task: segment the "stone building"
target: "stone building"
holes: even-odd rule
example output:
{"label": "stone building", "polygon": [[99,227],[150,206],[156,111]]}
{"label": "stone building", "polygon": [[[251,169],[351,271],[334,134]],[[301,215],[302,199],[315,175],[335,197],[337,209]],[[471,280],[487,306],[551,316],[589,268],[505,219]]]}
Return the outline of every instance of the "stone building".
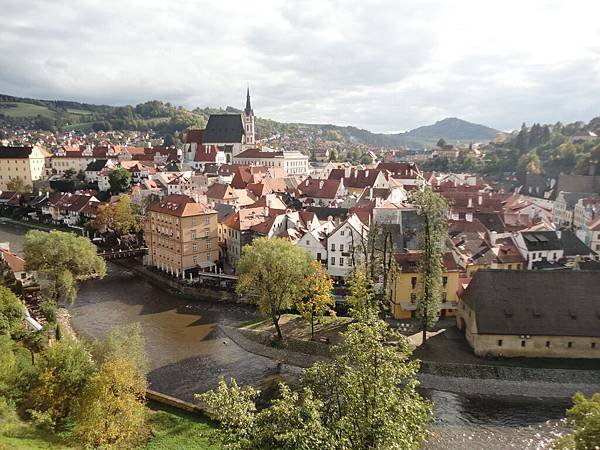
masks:
{"label": "stone building", "polygon": [[462,295],[457,310],[457,327],[463,331],[468,342],[477,356],[513,357],[600,358],[600,304],[597,296],[600,291],[600,274],[596,271],[521,271],[481,270],[476,272],[471,282]]}
{"label": "stone building", "polygon": [[219,253],[218,244],[218,235],[217,212],[188,196],[179,194],[167,195],[149,208],[144,227],[145,240],[148,247],[148,253],[144,259],[144,264],[153,266],[176,276],[185,277],[192,270],[212,268],[218,260]]}
{"label": "stone building", "polygon": [[8,181],[19,179],[22,181],[24,186],[29,186],[31,190],[33,181],[39,180],[44,178],[45,164],[45,158],[52,156],[41,146],[36,145],[34,146],[0,146],[0,190],[6,190]]}

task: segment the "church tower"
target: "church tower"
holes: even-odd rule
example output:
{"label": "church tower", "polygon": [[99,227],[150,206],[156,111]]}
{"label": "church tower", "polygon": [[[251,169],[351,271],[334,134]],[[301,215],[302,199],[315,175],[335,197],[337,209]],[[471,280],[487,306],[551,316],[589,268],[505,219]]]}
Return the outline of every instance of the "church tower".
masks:
{"label": "church tower", "polygon": [[244,124],[245,136],[244,142],[246,146],[255,146],[255,119],[251,104],[249,90],[249,86],[247,90],[246,106],[244,111],[243,120]]}

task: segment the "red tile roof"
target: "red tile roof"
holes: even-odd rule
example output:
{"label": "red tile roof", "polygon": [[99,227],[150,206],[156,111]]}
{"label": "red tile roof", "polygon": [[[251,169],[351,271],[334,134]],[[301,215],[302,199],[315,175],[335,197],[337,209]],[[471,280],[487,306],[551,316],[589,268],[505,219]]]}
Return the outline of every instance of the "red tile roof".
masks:
{"label": "red tile roof", "polygon": [[177,194],[173,194],[165,197],[161,200],[150,207],[149,211],[180,217],[186,217],[211,213],[216,213],[215,211],[210,209],[204,205],[195,201],[194,199],[186,195]]}

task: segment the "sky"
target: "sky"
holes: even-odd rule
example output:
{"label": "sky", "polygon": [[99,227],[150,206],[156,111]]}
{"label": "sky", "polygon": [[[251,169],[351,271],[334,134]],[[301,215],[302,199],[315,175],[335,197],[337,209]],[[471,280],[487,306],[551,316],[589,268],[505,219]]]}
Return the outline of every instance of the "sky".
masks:
{"label": "sky", "polygon": [[410,0],[315,1],[115,0],[0,0],[0,93],[35,98],[68,100],[115,105],[133,104],[156,99],[187,107],[244,107],[246,86],[250,87],[255,115],[279,121],[351,125],[377,132],[403,131],[453,116],[503,130],[517,129],[523,123],[589,120],[600,113],[600,0]]}

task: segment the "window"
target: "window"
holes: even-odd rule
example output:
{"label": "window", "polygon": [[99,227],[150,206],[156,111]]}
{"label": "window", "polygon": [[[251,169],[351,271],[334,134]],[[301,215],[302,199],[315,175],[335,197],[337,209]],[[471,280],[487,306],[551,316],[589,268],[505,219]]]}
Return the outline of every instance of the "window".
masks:
{"label": "window", "polygon": [[192,246],[192,251],[196,252],[198,249],[197,247],[197,243],[193,243]]}
{"label": "window", "polygon": [[547,347],[545,348],[550,348],[551,344],[551,343],[550,341],[546,341],[545,346]]}
{"label": "window", "polygon": [[447,299],[447,292],[443,291],[445,292],[442,292],[442,300],[444,303]]}
{"label": "window", "polygon": [[503,341],[504,340],[500,339],[497,341],[497,344],[500,348],[503,344]]}
{"label": "window", "polygon": [[335,245],[333,242],[331,245],[331,251],[335,251]]}
{"label": "window", "polygon": [[197,239],[196,231],[194,230],[192,230],[191,233],[191,239],[193,240]]}
{"label": "window", "polygon": [[335,265],[335,257],[332,257],[331,260],[331,264],[332,266]]}
{"label": "window", "polygon": [[316,257],[317,261],[320,261],[321,259],[321,253],[317,253]]}
{"label": "window", "polygon": [[443,287],[446,287],[447,286],[448,278],[449,277],[444,276],[443,279]]}
{"label": "window", "polygon": [[197,220],[196,217],[192,217],[191,221],[191,225],[194,226],[197,224]]}
{"label": "window", "polygon": [[573,346],[573,342],[569,341],[568,344],[568,348],[572,348]]}
{"label": "window", "polygon": [[596,348],[596,343],[594,342],[591,343],[591,348],[594,349]]}
{"label": "window", "polygon": [[512,270],[512,266],[510,263],[508,266],[508,270]]}
{"label": "window", "polygon": [[521,342],[521,347],[526,347],[526,342],[527,341],[523,340]]}
{"label": "window", "polygon": [[344,265],[344,258],[340,258],[339,261],[340,268],[341,267],[345,266]]}
{"label": "window", "polygon": [[197,264],[197,256],[193,256],[193,263],[196,264]]}
{"label": "window", "polygon": [[344,245],[342,244],[340,244],[340,252],[344,252]]}
{"label": "window", "polygon": [[417,281],[417,277],[412,277],[411,280],[412,289],[415,289],[416,287]]}
{"label": "window", "polygon": [[341,236],[344,236],[345,233],[346,232],[342,230],[340,233]]}

